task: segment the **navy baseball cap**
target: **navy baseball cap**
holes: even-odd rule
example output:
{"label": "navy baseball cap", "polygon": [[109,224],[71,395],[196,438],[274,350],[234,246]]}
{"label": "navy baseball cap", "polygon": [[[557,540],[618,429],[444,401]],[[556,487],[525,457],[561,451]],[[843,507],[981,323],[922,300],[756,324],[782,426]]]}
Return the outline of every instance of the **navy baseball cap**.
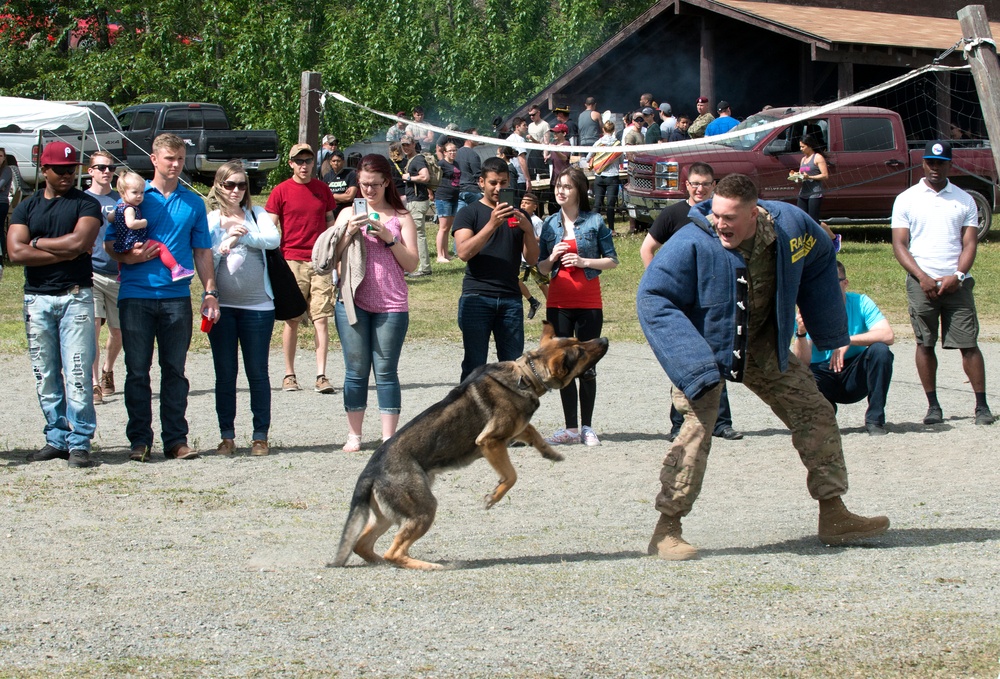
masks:
{"label": "navy baseball cap", "polygon": [[925,148],[923,159],[931,159],[947,161],[952,161],[952,146],[948,141],[940,140],[928,142]]}

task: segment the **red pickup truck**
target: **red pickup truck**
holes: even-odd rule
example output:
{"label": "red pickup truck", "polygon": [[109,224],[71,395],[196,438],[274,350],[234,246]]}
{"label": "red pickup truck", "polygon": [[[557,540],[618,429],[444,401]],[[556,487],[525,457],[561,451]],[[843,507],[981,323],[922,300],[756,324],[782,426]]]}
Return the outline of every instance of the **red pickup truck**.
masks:
{"label": "red pickup truck", "polygon": [[[826,144],[825,156],[831,177],[824,184],[821,219],[831,225],[857,223],[888,223],[896,196],[921,178],[924,142],[908,142],[900,115],[889,110],[871,107],[845,107],[761,132],[756,127],[809,112],[809,108],[770,109],[748,117],[733,130],[746,130],[742,136],[656,153],[636,153],[629,163],[624,201],[630,215],[641,223],[651,223],[663,208],[686,197],[685,182],[689,165],[699,160],[711,164],[718,179],[735,172],[746,174],[756,182],[761,198],[795,203],[801,185],[789,180],[789,172],[798,170],[800,158],[799,141],[807,133],[821,138]],[[979,211],[979,238],[983,239],[990,228],[997,191],[997,175],[988,141],[954,141],[951,181],[972,194]]]}

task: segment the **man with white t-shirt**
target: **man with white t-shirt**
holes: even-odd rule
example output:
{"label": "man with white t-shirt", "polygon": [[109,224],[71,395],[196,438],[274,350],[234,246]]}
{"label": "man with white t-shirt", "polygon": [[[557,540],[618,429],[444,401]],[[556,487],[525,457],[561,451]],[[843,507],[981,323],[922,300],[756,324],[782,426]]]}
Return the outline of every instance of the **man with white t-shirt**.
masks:
{"label": "man with white t-shirt", "polygon": [[994,418],[987,404],[984,360],[978,345],[979,326],[973,293],[974,280],[968,275],[976,257],[978,213],[973,197],[948,181],[952,156],[951,143],[942,140],[929,142],[926,146],[923,161],[924,179],[898,196],[894,204],[891,223],[894,254],[908,274],[906,285],[910,317],[916,340],[916,367],[929,404],[924,424],[943,424],[943,411],[937,399],[936,384],[937,359],[934,350],[940,324],[943,348],[961,350],[963,367],[976,396],[975,425],[991,425]]}

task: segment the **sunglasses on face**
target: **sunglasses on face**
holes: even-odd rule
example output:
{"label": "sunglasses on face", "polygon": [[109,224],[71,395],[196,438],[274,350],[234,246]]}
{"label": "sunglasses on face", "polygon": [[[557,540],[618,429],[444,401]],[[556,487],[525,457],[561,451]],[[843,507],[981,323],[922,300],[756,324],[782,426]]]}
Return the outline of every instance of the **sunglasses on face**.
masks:
{"label": "sunglasses on face", "polygon": [[303,166],[308,165],[314,162],[314,158],[294,158],[290,160],[294,165]]}
{"label": "sunglasses on face", "polygon": [[67,166],[61,165],[59,166],[49,166],[49,169],[56,174],[61,176],[65,176],[73,174],[76,170],[76,166],[71,165]]}
{"label": "sunglasses on face", "polygon": [[99,164],[95,164],[91,166],[91,169],[96,170],[99,172],[113,172],[117,169],[117,165]]}
{"label": "sunglasses on face", "polygon": [[239,182],[229,181],[224,181],[222,184],[223,188],[228,191],[231,191],[235,189],[241,190],[245,190],[248,185],[246,181]]}

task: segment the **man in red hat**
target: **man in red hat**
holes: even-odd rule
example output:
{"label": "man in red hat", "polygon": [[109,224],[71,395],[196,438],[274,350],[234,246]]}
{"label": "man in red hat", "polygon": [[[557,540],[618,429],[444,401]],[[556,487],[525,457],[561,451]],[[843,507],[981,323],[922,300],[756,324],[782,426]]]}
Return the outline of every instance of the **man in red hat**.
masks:
{"label": "man in red hat", "polygon": [[709,124],[715,120],[715,116],[710,112],[709,99],[704,96],[698,96],[696,103],[696,107],[698,115],[694,121],[689,127],[688,132],[691,138],[701,138],[705,136],[705,129]]}
{"label": "man in red hat", "polygon": [[91,370],[96,350],[91,253],[102,219],[100,203],[72,186],[79,163],[75,148],[63,142],[51,142],[44,149],[39,160],[46,187],[19,204],[12,214],[7,243],[11,261],[25,265],[24,306],[27,341],[39,402],[45,418],[45,447],[27,456],[28,462],[67,459],[70,467],[90,467],[97,463],[90,458],[91,443],[96,427]]}

